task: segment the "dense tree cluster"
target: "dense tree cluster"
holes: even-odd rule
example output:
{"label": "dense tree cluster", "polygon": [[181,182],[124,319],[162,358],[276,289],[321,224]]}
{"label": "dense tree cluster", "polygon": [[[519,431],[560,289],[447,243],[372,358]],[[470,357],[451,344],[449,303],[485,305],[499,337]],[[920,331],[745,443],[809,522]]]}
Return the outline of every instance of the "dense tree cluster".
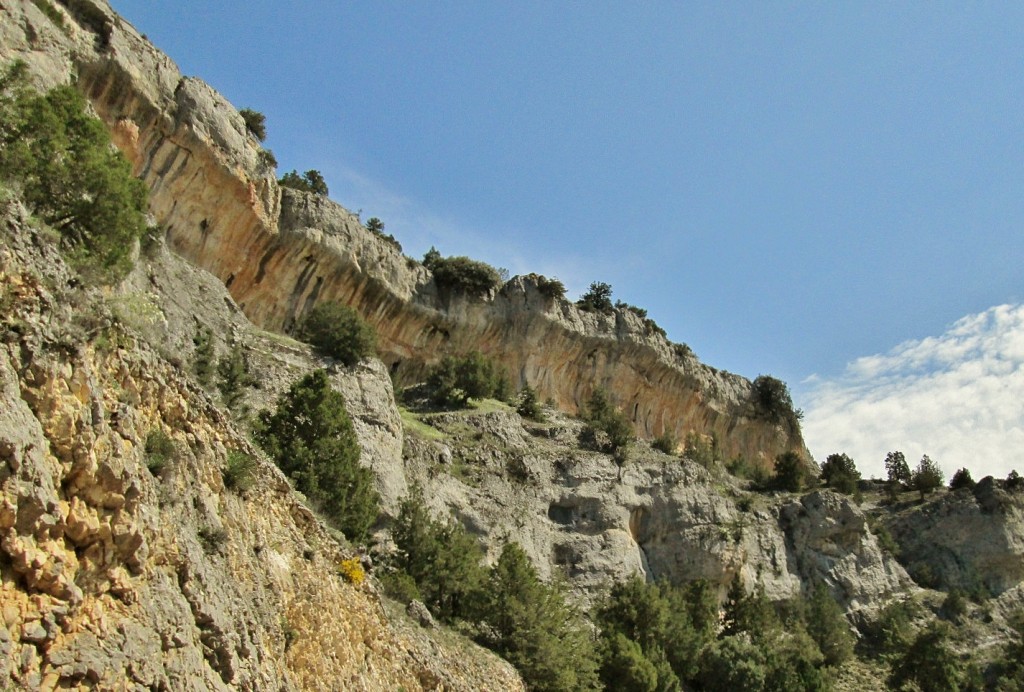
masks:
{"label": "dense tree cluster", "polygon": [[108,131],[102,122],[88,114],[85,100],[73,86],[59,86],[42,95],[29,88],[25,63],[17,62],[7,68],[0,78],[0,171],[7,180],[18,181],[23,198],[34,214],[60,234],[62,245],[72,264],[89,280],[100,282],[117,282],[131,269],[134,244],[146,231],[147,192],[144,183],[132,176],[129,163],[112,145]]}
{"label": "dense tree cluster", "polygon": [[596,682],[596,664],[590,635],[584,619],[570,604],[565,588],[557,581],[550,584],[542,583],[523,549],[514,543],[506,544],[496,564],[489,570],[482,565],[483,554],[476,540],[456,520],[435,520],[427,509],[421,488],[415,486],[402,503],[393,531],[397,552],[393,567],[396,571],[384,578],[385,585],[404,600],[420,598],[435,615],[448,622],[463,620],[478,624],[478,640],[503,656],[517,667],[530,689],[550,691],[594,690]]}

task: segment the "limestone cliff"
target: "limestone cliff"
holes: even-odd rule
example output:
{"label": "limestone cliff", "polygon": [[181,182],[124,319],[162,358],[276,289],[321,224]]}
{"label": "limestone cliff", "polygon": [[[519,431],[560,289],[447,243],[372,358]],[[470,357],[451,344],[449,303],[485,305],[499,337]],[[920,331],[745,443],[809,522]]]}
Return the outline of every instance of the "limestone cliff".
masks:
{"label": "limestone cliff", "polygon": [[596,385],[605,387],[632,419],[640,436],[652,437],[668,430],[679,440],[691,431],[718,438],[725,454],[767,464],[782,450],[805,450],[799,432],[752,417],[749,405],[750,383],[746,379],[709,368],[647,327],[626,309],[609,316],[583,313],[566,301],[546,301],[527,278],[518,278],[482,301],[438,292],[429,271],[363,229],[354,216],[324,199],[279,190],[272,171],[261,163],[259,143],[248,134],[239,113],[222,97],[199,79],[182,77],[174,64],[99,0],[75,0],[59,4],[66,21],[60,30],[30,1],[1,0],[4,24],[0,38],[0,59],[25,58],[45,85],[60,82],[72,74],[151,190],[151,208],[175,250],[221,279],[251,321],[269,330],[286,330],[319,299],[338,298],[358,308],[379,330],[384,361],[403,372],[415,374],[447,353],[479,349],[500,362],[515,381],[529,383],[568,412],[576,412]]}
{"label": "limestone cliff", "polygon": [[[400,614],[387,614],[371,583],[351,583],[338,572],[339,561],[353,557],[297,498],[284,478],[273,465],[257,463],[250,488],[230,487],[224,473],[229,452],[256,453],[230,421],[190,379],[126,327],[126,320],[161,320],[162,311],[142,301],[126,302],[131,293],[108,297],[76,287],[55,250],[16,202],[5,201],[0,218],[0,305],[0,553],[0,687],[176,690],[275,689],[522,689],[516,672],[507,664],[456,636],[403,624]],[[168,436],[174,449],[159,466],[146,454],[146,443],[155,433]]]}

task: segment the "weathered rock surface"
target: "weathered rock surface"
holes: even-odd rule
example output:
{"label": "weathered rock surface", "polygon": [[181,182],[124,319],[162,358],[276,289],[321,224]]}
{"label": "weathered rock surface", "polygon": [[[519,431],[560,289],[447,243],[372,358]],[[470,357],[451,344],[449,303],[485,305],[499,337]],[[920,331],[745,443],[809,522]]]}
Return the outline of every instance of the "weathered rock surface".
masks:
{"label": "weathered rock surface", "polygon": [[[0,221],[0,296],[5,307],[0,337],[0,687],[199,690],[234,689],[323,689],[325,683],[336,689],[522,689],[512,667],[466,641],[440,632],[434,639],[386,614],[371,584],[352,585],[337,573],[337,562],[350,554],[297,498],[275,466],[259,463],[252,488],[242,493],[225,487],[223,471],[229,449],[256,454],[224,413],[188,377],[121,325],[118,310],[129,316],[122,295],[109,298],[69,287],[69,277],[54,249],[33,230],[19,205],[7,204]],[[175,453],[160,470],[147,468],[146,439],[156,430],[171,438]],[[354,391],[371,391],[357,372],[347,382]]]}
{"label": "weathered rock surface", "polygon": [[99,0],[77,0],[64,4],[65,30],[58,29],[28,0],[1,0],[5,28],[0,36],[0,59],[25,58],[44,84],[54,84],[76,73],[79,84],[151,190],[151,208],[175,250],[223,281],[248,317],[263,329],[286,330],[320,299],[337,298],[355,306],[377,327],[386,363],[413,375],[447,353],[479,350],[498,360],[517,383],[527,382],[566,411],[575,412],[597,386],[604,386],[630,417],[641,436],[652,437],[668,430],[681,440],[690,431],[717,436],[726,454],[770,465],[776,454],[787,449],[804,450],[800,432],[750,417],[748,380],[701,365],[691,354],[674,346],[627,309],[608,315],[581,312],[568,302],[545,299],[527,277],[512,281],[499,292],[478,301],[436,290],[430,272],[363,228],[353,215],[323,198],[278,189],[273,172],[261,164],[260,148],[231,104],[200,80],[182,77],[174,64]]}
{"label": "weathered rock surface", "polygon": [[900,560],[922,585],[946,590],[957,588],[975,594],[981,589],[997,597],[1024,582],[1024,491],[1006,491],[993,477],[987,477],[978,483],[973,490],[946,492],[922,504],[914,502],[907,508],[894,512],[885,519],[889,529],[900,548]]}

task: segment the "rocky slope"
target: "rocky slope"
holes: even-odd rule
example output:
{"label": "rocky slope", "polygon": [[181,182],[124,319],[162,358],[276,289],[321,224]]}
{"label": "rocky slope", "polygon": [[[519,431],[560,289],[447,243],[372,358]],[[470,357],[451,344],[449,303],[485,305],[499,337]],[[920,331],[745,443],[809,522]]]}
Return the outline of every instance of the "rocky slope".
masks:
{"label": "rocky slope", "polygon": [[478,301],[438,291],[429,272],[362,228],[356,219],[335,204],[314,197],[280,193],[273,172],[262,163],[261,150],[233,106],[202,81],[181,76],[175,65],[99,0],[76,0],[52,5],[66,18],[60,29],[29,0],[1,1],[0,59],[25,58],[44,86],[64,81],[72,74],[151,190],[151,209],[173,249],[221,279],[249,318],[262,328],[285,331],[318,300],[336,297],[357,307],[378,329],[384,361],[412,375],[447,353],[477,349],[497,359],[517,383],[527,382],[566,411],[576,412],[595,386],[604,386],[629,415],[641,436],[653,437],[667,430],[680,440],[690,431],[717,436],[727,454],[770,465],[776,454],[788,448],[805,452],[799,431],[753,418],[749,407],[750,381],[703,366],[685,350],[677,349],[626,309],[609,316],[583,313],[566,301],[545,301],[526,278],[510,283],[499,293]]}
{"label": "rocky slope", "polygon": [[[435,512],[457,516],[483,543],[492,559],[510,538],[520,542],[544,576],[565,572],[583,602],[592,602],[611,582],[636,572],[680,583],[706,577],[724,591],[735,574],[779,600],[824,583],[848,612],[863,617],[890,599],[915,594],[941,604],[942,595],[919,588],[984,588],[996,598],[975,609],[981,638],[998,643],[1005,616],[1024,602],[1024,496],[989,478],[971,492],[938,493],[926,502],[858,503],[829,491],[765,493],[725,473],[721,462],[702,465],[637,443],[626,465],[587,446],[583,423],[571,415],[598,384],[610,389],[644,436],[695,431],[718,439],[725,456],[768,461],[781,449],[804,449],[798,433],[751,416],[749,381],[702,365],[627,310],[599,316],[543,296],[532,277],[517,277],[481,300],[439,290],[428,270],[364,228],[356,217],[323,197],[279,189],[235,109],[201,81],[188,78],[99,0],[71,0],[51,6],[66,19],[59,28],[31,1],[0,0],[0,60],[26,58],[41,86],[76,78],[152,190],[153,213],[167,233],[124,283],[103,295],[74,287],[55,250],[16,202],[4,201],[0,233],[0,616],[0,686],[175,689],[518,689],[522,684],[509,666],[450,633],[420,629],[379,599],[373,581],[354,586],[338,574],[338,562],[354,553],[321,525],[274,467],[260,462],[250,490],[227,487],[224,474],[230,450],[257,455],[236,422],[273,400],[305,372],[327,365],[353,416],[365,464],[373,469],[383,503],[373,556],[388,554],[388,523],[413,482],[423,485]],[[453,413],[410,412],[396,404],[390,375],[414,381],[441,354],[480,349],[555,403],[544,423],[530,422],[496,401]],[[332,297],[357,306],[381,334],[382,358],[340,370],[284,334],[311,305]],[[209,328],[218,356],[241,347],[257,381],[233,413],[192,378],[196,335]],[[176,452],[163,469],[150,471],[144,443],[158,429],[172,438]],[[886,526],[895,543],[884,550],[871,524]]]}
{"label": "rocky slope", "polygon": [[[229,488],[224,472],[229,452],[256,453],[227,417],[182,371],[148,346],[133,327],[166,323],[165,313],[128,286],[109,298],[75,288],[59,256],[17,203],[7,202],[0,213],[0,293],[4,318],[0,348],[0,590],[0,684],[26,689],[76,688],[194,690],[235,689],[321,689],[326,681],[350,689],[516,689],[522,686],[510,665],[451,634],[425,631],[386,615],[371,583],[351,584],[337,572],[340,560],[353,557],[297,498],[273,465],[258,463],[249,489]],[[156,430],[172,439],[174,451],[162,468],[154,467],[144,448]],[[349,389],[360,388],[357,374],[348,380]]]}

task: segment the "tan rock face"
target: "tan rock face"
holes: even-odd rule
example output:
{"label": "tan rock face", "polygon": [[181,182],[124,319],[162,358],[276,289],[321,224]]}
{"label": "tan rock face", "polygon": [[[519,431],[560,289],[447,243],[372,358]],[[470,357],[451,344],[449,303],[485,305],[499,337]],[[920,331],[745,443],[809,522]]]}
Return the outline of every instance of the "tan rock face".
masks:
{"label": "tan rock face", "polygon": [[[53,27],[29,1],[1,0],[0,5],[15,21],[6,24],[0,56],[24,58],[51,83],[75,69],[79,84],[151,190],[151,208],[175,250],[221,279],[252,322],[264,328],[287,331],[317,300],[338,299],[358,308],[379,330],[384,360],[406,377],[414,377],[445,354],[480,350],[501,363],[514,382],[530,384],[565,411],[577,412],[596,386],[604,387],[631,418],[639,434],[649,438],[670,430],[681,441],[689,431],[717,437],[726,455],[769,464],[780,451],[805,449],[799,433],[749,417],[749,381],[699,364],[691,355],[676,355],[669,343],[626,310],[611,316],[582,313],[565,301],[546,301],[527,278],[510,282],[499,293],[480,300],[438,293],[429,272],[362,228],[355,217],[331,202],[308,195],[279,190],[272,171],[261,168],[258,145],[231,104],[200,80],[182,77],[172,62],[111,12],[106,3],[85,0],[73,6],[93,8],[79,14],[66,35]],[[44,58],[34,49],[46,40]]]}

